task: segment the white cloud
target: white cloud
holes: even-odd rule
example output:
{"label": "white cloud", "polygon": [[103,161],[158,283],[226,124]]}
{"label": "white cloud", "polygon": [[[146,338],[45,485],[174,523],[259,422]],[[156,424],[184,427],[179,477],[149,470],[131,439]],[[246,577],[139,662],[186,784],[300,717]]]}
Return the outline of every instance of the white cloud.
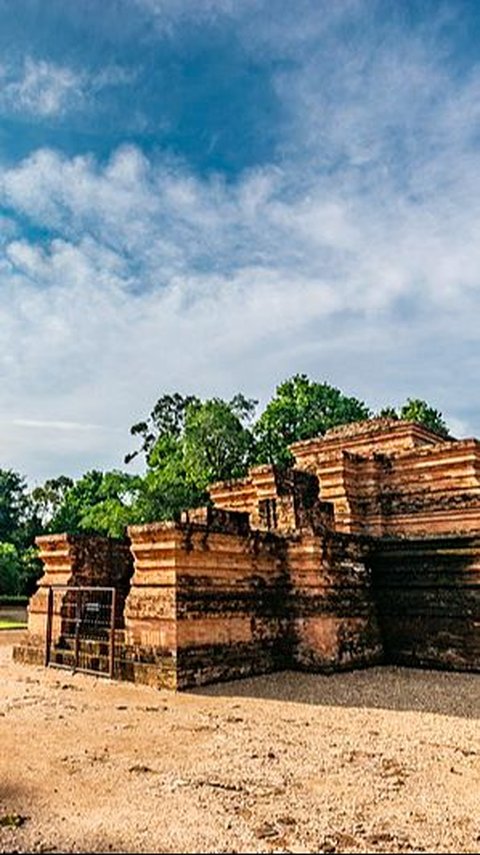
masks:
{"label": "white cloud", "polygon": [[239,18],[253,10],[259,5],[258,0],[201,0],[201,3],[196,0],[133,0],[138,8],[151,15],[160,29],[169,30],[172,26],[189,19],[204,22],[212,21],[219,17]]}
{"label": "white cloud", "polygon": [[73,422],[55,421],[35,420],[23,418],[12,419],[12,424],[16,426],[37,429],[50,428],[54,430],[67,431],[87,431],[100,429],[102,426],[91,424],[85,424]]}
{"label": "white cloud", "polygon": [[41,119],[51,119],[86,107],[94,101],[100,91],[106,88],[131,84],[136,76],[134,72],[116,65],[109,65],[96,72],[78,70],[42,59],[36,59],[26,56],[22,64],[0,64],[0,114],[20,114]]}
{"label": "white cloud", "polygon": [[363,0],[344,0],[340,3],[333,3],[328,0],[296,0],[295,4],[287,0],[134,0],[135,6],[150,17],[160,34],[171,33],[187,22],[206,25],[232,21],[237,27],[237,34],[246,48],[262,53],[273,48],[276,52],[280,48],[287,53],[316,41],[328,30],[346,19],[367,14]]}
{"label": "white cloud", "polygon": [[62,113],[74,103],[82,99],[84,80],[83,76],[66,67],[62,67],[43,60],[36,61],[27,56],[22,68],[12,69],[4,67],[0,70],[0,80],[2,84],[0,98],[0,111],[17,112],[36,115],[42,117],[48,117]]}
{"label": "white cloud", "polygon": [[[15,166],[0,169],[0,204],[10,210],[0,242],[0,406],[5,414],[19,413],[14,429],[4,421],[0,425],[5,462],[38,477],[96,466],[117,466],[132,446],[127,427],[148,412],[158,396],[168,390],[229,395],[238,390],[264,399],[282,378],[302,370],[366,399],[373,406],[401,403],[408,396],[425,398],[444,411],[455,432],[480,432],[480,412],[469,402],[479,373],[477,319],[480,304],[480,174],[476,141],[480,73],[474,67],[465,78],[448,78],[439,59],[419,41],[388,40],[367,57],[356,47],[337,49],[335,64],[327,36],[322,57],[311,43],[303,61],[278,72],[274,82],[285,109],[282,158],[228,183],[217,176],[201,179],[185,166],[123,145],[102,165],[91,156],[67,157],[49,149],[38,150]],[[50,230],[50,238],[39,240],[14,223],[16,214],[34,227]],[[283,47],[288,52],[302,37],[300,22]],[[219,2],[209,8],[228,13],[229,4]],[[173,10],[173,4],[155,3],[157,11]]]}

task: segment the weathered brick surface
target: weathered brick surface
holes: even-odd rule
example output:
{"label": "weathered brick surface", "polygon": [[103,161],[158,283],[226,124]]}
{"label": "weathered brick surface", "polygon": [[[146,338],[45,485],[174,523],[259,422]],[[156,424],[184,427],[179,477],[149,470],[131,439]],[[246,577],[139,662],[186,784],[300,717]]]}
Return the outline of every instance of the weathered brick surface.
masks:
{"label": "weathered brick surface", "polygon": [[288,545],[288,564],[291,589],[288,603],[293,665],[308,670],[328,670],[372,664],[381,661],[383,652],[375,604],[372,595],[371,572],[366,563],[370,544],[361,538],[332,533],[304,535],[290,541]]}
{"label": "weathered brick surface", "polygon": [[180,521],[130,527],[129,533],[135,570],[130,582],[125,544],[115,544],[101,538],[73,538],[62,534],[38,540],[46,571],[29,609],[29,640],[17,653],[17,659],[37,661],[45,637],[47,585],[55,584],[115,585],[119,588],[115,676],[159,686],[179,688],[286,668],[327,671],[385,662],[476,670],[480,667],[480,444],[475,440],[446,440],[415,424],[382,419],[329,431],[324,437],[293,445],[297,467],[281,471],[271,466],[254,467],[245,479],[211,486],[213,506],[184,512]]}
{"label": "weathered brick surface", "polygon": [[[43,660],[46,643],[48,600],[48,590],[50,586],[97,586],[115,587],[117,592],[116,605],[116,626],[122,627],[124,606],[133,570],[133,562],[128,542],[100,536],[58,534],[38,537],[36,541],[45,572],[39,581],[36,593],[31,597],[28,609],[28,633],[24,642],[14,649],[14,658],[19,661]],[[56,597],[53,602],[54,609],[52,617],[52,637],[56,639],[61,633],[63,620],[68,609],[68,592],[61,597]]]}
{"label": "weathered brick surface", "polygon": [[336,530],[378,536],[388,535],[415,536],[480,531],[480,444],[476,439],[446,440],[414,424],[380,419],[327,432],[325,437],[294,444],[292,448],[298,466],[315,474],[319,479],[321,499],[333,503]]}
{"label": "weathered brick surface", "polygon": [[135,572],[125,611],[126,643],[145,667],[145,672],[155,670],[155,663],[148,662],[148,652],[153,647],[160,658],[174,658],[176,663],[176,681],[178,687],[272,670],[278,667],[277,641],[284,632],[280,614],[284,605],[285,570],[283,564],[283,544],[279,538],[267,532],[250,531],[246,515],[210,509],[198,509],[185,516],[183,522],[134,527],[129,530],[135,562]]}
{"label": "weathered brick surface", "polygon": [[[136,570],[126,608],[126,639],[140,660],[147,658],[153,644],[159,656],[175,657],[178,688],[291,667],[328,671],[338,667],[351,667],[380,661],[382,653],[375,608],[371,595],[370,571],[365,562],[368,546],[366,540],[328,532],[327,523],[332,520],[330,509],[317,504],[315,491],[312,500],[299,500],[313,486],[307,477],[290,509],[298,524],[295,531],[283,521],[275,531],[250,529],[246,512],[228,512],[215,509],[199,509],[184,515],[182,522],[130,528]],[[284,481],[285,498],[297,483],[290,477],[290,488]],[[154,671],[155,663],[144,662]]]}
{"label": "weathered brick surface", "polygon": [[225,481],[210,486],[209,491],[216,510],[227,509],[231,511],[242,512],[247,515],[251,528],[261,530],[269,530],[286,535],[306,526],[324,527],[330,529],[334,527],[333,505],[319,501],[319,487],[318,478],[308,472],[295,469],[281,470],[273,466],[267,465],[252,468],[247,478],[236,481]]}
{"label": "weathered brick surface", "polygon": [[385,655],[388,661],[406,665],[451,668],[480,671],[480,538],[463,536],[404,540],[379,541],[372,546],[370,562],[372,568],[375,599],[378,605]]}

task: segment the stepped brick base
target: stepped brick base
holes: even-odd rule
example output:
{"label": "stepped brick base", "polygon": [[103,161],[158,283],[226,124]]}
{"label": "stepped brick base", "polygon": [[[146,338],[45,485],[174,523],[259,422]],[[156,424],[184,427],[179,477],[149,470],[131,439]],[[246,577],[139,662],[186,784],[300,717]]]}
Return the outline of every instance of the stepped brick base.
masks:
{"label": "stepped brick base", "polygon": [[[115,655],[115,677],[176,689],[289,668],[326,673],[385,662],[480,671],[480,444],[475,440],[446,440],[412,423],[381,419],[329,431],[325,437],[294,444],[292,448],[297,467],[281,472],[271,466],[255,467],[243,480],[211,485],[213,506],[185,512],[180,521],[130,527],[130,546],[100,538],[77,538],[62,534],[38,540],[46,572],[30,604],[28,637],[14,650],[17,661],[44,662],[48,585],[113,585],[119,590]],[[52,656],[69,656],[56,648]]]}

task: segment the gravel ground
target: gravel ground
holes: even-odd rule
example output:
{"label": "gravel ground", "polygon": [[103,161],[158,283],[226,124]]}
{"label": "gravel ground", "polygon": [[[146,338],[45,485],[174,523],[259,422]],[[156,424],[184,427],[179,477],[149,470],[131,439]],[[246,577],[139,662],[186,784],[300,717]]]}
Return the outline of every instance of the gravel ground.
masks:
{"label": "gravel ground", "polygon": [[478,676],[386,667],[327,677],[289,672],[176,694],[59,670],[17,665],[11,659],[12,632],[0,634],[0,852],[478,852],[480,848],[480,682]]}

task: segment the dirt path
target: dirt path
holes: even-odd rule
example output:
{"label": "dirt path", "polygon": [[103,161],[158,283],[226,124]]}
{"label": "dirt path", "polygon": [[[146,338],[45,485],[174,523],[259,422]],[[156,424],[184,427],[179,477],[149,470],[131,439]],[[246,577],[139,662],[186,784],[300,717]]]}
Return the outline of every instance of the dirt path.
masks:
{"label": "dirt path", "polygon": [[0,818],[10,815],[26,818],[20,827],[0,827],[0,852],[318,852],[479,852],[480,846],[480,678],[468,675],[387,668],[326,677],[288,673],[232,683],[178,695],[58,670],[15,665],[11,659],[12,632],[0,637]]}

